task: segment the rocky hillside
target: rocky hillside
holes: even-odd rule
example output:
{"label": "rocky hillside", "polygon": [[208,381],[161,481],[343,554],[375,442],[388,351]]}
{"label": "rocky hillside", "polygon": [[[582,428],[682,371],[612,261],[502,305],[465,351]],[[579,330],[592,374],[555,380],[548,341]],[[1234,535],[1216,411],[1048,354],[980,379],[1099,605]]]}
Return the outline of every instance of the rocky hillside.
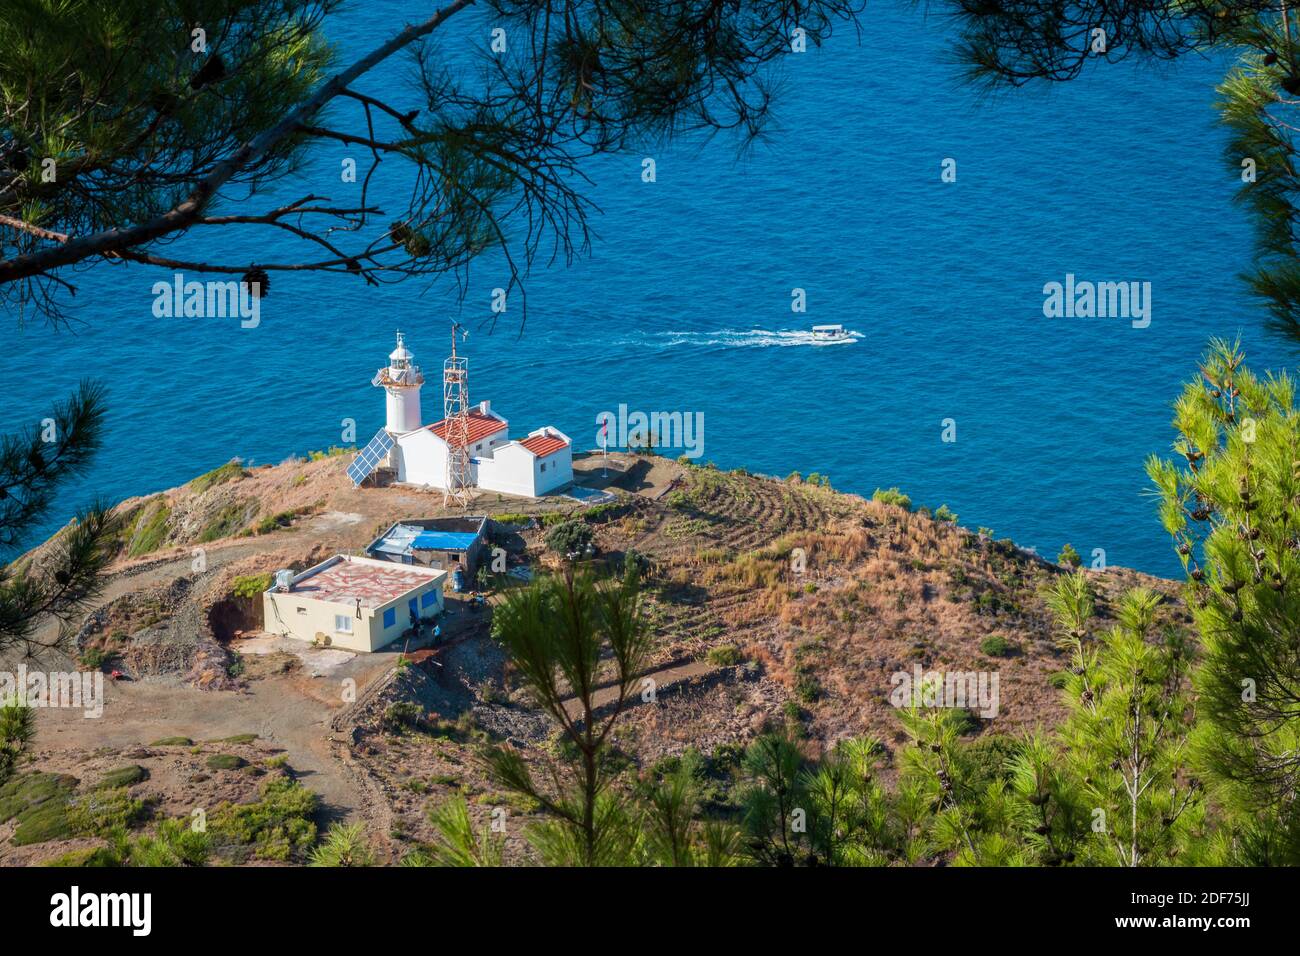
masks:
{"label": "rocky hillside", "polygon": [[[872,734],[890,750],[903,736],[890,698],[895,674],[934,670],[996,674],[1000,690],[996,716],[968,718],[970,734],[1011,734],[1057,721],[1063,711],[1054,682],[1063,665],[1042,592],[1062,570],[1029,552],[900,503],[875,502],[796,479],[781,480],[639,456],[617,457],[606,481],[597,455],[574,463],[581,483],[611,491],[614,501],[590,507],[564,496],[535,502],[484,495],[471,508],[496,518],[495,536],[514,568],[537,574],[560,561],[546,546],[547,531],[559,521],[580,520],[593,532],[597,561],[619,565],[634,553],[645,572],[645,607],[655,638],[653,701],[636,700],[617,729],[616,748],[630,764],[644,767],[692,748],[705,754],[734,753],[766,728],[787,726],[815,753],[842,737]],[[175,489],[121,503],[117,560],[102,603],[87,616],[71,650],[84,666],[121,669],[135,680],[107,697],[118,756],[179,733],[197,739],[252,730],[327,790],[322,819],[364,818],[391,859],[430,833],[426,810],[457,794],[482,807],[510,799],[493,792],[472,754],[483,740],[509,741],[526,751],[551,746],[555,729],[533,706],[490,637],[490,610],[475,614],[453,600],[449,644],[401,662],[396,651],[358,657],[350,662],[324,661],[305,645],[265,647],[257,594],[277,567],[303,568],[337,551],[357,551],[392,520],[441,514],[441,495],[403,487],[354,489],[345,474],[347,456],[327,455],[249,470],[232,462]],[[43,713],[34,771],[89,777],[99,744],[74,718]],[[1186,625],[1173,583],[1116,568],[1091,573],[1103,620],[1121,590],[1141,583],[1167,594],[1166,623]],[[162,751],[133,758],[154,781],[168,773]],[[197,771],[187,777],[194,801],[211,806],[227,797],[202,792],[207,780]],[[96,845],[80,830],[75,850]],[[339,694],[345,676],[359,693]],[[47,857],[69,849],[54,842]],[[142,811],[139,827],[155,826]]]}

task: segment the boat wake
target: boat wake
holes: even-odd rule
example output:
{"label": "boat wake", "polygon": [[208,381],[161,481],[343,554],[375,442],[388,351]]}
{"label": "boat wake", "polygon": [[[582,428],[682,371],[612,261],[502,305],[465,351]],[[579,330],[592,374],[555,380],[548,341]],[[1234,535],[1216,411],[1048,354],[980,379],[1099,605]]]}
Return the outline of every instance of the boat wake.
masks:
{"label": "boat wake", "polygon": [[[815,344],[812,331],[802,330],[725,329],[716,331],[670,331],[638,333],[624,344],[665,348],[681,346],[698,347],[757,348],[811,346]],[[855,340],[864,338],[861,332],[848,332],[848,336]]]}

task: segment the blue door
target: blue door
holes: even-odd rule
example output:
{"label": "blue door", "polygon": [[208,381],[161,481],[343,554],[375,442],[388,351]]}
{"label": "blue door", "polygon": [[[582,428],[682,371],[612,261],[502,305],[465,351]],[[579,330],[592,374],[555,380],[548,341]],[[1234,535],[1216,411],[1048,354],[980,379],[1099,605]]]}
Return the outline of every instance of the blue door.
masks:
{"label": "blue door", "polygon": [[419,621],[419,616],[417,600],[415,598],[411,598],[408,605],[412,621]]}

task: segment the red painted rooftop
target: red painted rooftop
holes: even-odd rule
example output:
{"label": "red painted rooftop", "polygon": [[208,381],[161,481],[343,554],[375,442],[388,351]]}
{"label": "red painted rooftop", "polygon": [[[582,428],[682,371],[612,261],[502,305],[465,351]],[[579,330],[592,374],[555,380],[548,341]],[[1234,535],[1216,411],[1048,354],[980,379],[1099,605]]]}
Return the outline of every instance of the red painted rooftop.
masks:
{"label": "red painted rooftop", "polygon": [[[471,411],[468,415],[468,444],[473,444],[506,428],[506,424],[500,420],[477,411]],[[435,434],[446,442],[447,424],[445,419],[427,427]]]}
{"label": "red painted rooftop", "polygon": [[354,607],[359,597],[363,607],[374,608],[396,599],[417,587],[429,583],[433,578],[429,575],[411,571],[395,564],[381,567],[373,565],[341,561],[293,585],[290,595],[297,594],[311,598]]}
{"label": "red painted rooftop", "polygon": [[568,443],[561,439],[547,435],[539,435],[520,440],[519,444],[526,448],[539,457],[547,456],[568,446]]}

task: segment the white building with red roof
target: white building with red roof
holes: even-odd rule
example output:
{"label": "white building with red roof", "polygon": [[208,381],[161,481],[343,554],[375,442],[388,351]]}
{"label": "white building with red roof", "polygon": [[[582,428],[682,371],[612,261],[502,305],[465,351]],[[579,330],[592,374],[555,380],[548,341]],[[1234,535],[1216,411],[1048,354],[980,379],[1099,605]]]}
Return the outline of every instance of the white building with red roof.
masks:
{"label": "white building with red roof", "polygon": [[572,484],[573,479],[571,442],[568,436],[551,426],[546,426],[531,433],[522,440],[510,441],[495,447],[491,456],[470,460],[476,465],[477,487],[516,495],[536,497]]}
{"label": "white building with red roof", "polygon": [[[483,490],[535,498],[572,484],[572,443],[568,436],[551,426],[541,427],[519,440],[509,439],[509,421],[492,409],[490,401],[481,401],[468,412],[468,452],[472,485]],[[397,349],[390,354],[388,367],[380,369],[371,384],[385,388],[387,399],[387,421],[384,432],[391,441],[392,448],[381,458],[399,482],[444,490],[447,486],[450,450],[446,420],[427,425],[421,423],[419,394],[424,378],[399,332]]]}

